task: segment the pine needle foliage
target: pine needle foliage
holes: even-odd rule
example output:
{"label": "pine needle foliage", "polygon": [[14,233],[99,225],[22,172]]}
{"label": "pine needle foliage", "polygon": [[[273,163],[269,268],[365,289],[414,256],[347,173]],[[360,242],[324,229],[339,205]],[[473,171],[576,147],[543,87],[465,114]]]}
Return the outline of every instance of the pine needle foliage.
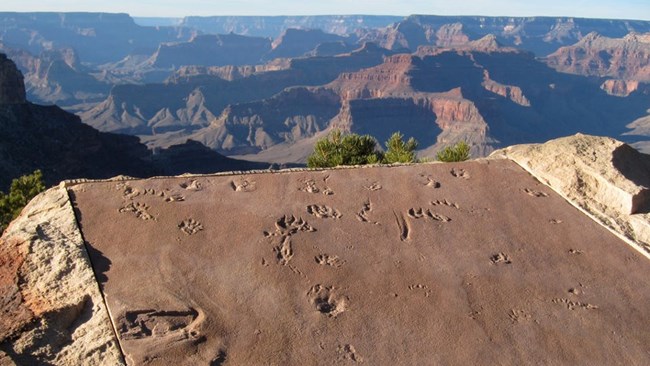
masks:
{"label": "pine needle foliage", "polygon": [[408,141],[404,142],[404,137],[399,131],[392,134],[388,141],[385,144],[387,149],[385,153],[383,162],[388,164],[397,163],[412,163],[417,162],[417,159],[415,151],[418,145],[417,141],[411,137]]}
{"label": "pine needle foliage", "polygon": [[314,148],[314,152],[308,157],[307,162],[309,168],[319,168],[332,167],[342,165],[355,165],[374,164],[382,161],[382,153],[375,151],[377,143],[373,137],[368,135],[346,134],[337,129],[332,131],[328,136],[317,141]]}
{"label": "pine needle foliage", "polygon": [[460,162],[464,161],[469,160],[470,156],[470,147],[465,141],[461,141],[453,146],[448,146],[443,149],[437,153],[437,160],[444,162]]}
{"label": "pine needle foliage", "polygon": [[8,193],[0,192],[0,233],[3,232],[10,222],[17,217],[30,200],[40,193],[45,190],[45,186],[43,182],[42,171],[36,170],[31,174],[22,176],[13,180]]}

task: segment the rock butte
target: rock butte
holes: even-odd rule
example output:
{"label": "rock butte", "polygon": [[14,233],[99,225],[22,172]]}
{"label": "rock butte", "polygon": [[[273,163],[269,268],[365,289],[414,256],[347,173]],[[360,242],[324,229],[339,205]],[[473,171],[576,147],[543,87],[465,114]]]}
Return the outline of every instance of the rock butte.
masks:
{"label": "rock butte", "polygon": [[[578,135],[540,145],[518,146],[495,152],[493,158],[460,163],[269,172],[244,172],[218,175],[66,182],[37,197],[7,229],[0,245],[0,295],[2,308],[0,364],[168,365],[173,364],[219,365],[268,364],[648,364],[650,286],[647,281],[650,265],[640,233],[649,226],[646,169],[649,156],[637,154],[615,140]],[[555,191],[599,220],[615,222],[611,230],[635,226],[634,236],[623,230],[618,236],[576,209]]]}

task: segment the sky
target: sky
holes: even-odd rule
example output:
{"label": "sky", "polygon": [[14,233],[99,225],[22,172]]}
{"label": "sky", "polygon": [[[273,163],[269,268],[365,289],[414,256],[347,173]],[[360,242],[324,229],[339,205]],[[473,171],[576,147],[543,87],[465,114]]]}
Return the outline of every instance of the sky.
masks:
{"label": "sky", "polygon": [[137,17],[182,17],[192,15],[204,16],[215,15],[310,15],[343,14],[404,15],[417,14],[458,15],[513,16],[563,16],[595,18],[629,19],[650,20],[650,0],[463,0],[281,0],[177,0],[173,1],[165,0],[2,0],[0,11],[14,11],[23,12],[42,11],[71,12],[75,11],[94,12],[128,13]]}

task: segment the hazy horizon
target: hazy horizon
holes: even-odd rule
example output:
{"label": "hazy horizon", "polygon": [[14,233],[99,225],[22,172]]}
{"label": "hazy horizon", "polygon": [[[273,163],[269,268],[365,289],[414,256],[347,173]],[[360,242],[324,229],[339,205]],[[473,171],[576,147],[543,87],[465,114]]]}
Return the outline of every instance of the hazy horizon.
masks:
{"label": "hazy horizon", "polygon": [[92,0],[5,0],[0,11],[33,12],[93,12],[126,13],[134,17],[143,17],[181,18],[187,16],[276,16],[351,15],[380,15],[407,16],[412,14],[472,16],[502,16],[525,17],[534,16],[645,20],[650,20],[650,0],[579,0],[568,3],[561,0],[550,0],[532,3],[510,0],[467,0],[460,2],[451,2],[444,0],[414,0],[399,2],[388,0],[358,0],[353,2],[342,0],[331,0],[327,2],[314,2],[291,0],[279,0],[271,2],[265,0],[223,1],[216,3],[205,0],[187,0],[182,2],[145,0],[136,3],[124,0],[115,0],[111,2]]}

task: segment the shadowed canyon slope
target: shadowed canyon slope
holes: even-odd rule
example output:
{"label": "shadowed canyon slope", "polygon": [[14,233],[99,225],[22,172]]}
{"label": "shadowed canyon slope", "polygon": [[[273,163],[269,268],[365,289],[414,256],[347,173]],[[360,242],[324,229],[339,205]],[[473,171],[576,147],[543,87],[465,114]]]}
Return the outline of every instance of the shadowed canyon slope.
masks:
{"label": "shadowed canyon slope", "polygon": [[[567,203],[554,189],[574,186],[574,174],[583,176],[581,188],[568,195],[574,204],[595,203],[623,214],[629,198],[646,189],[649,176],[640,173],[650,162],[650,158],[612,139],[578,135],[539,146],[520,146],[504,151],[547,179],[551,187],[543,185],[511,160],[487,159],[468,162],[249,173],[80,182],[68,182],[38,197],[0,239],[1,276],[5,281],[0,293],[11,302],[1,304],[3,312],[13,314],[11,322],[0,322],[0,362],[10,365],[27,363],[141,365],[193,364],[198,365],[258,364],[319,365],[360,363],[378,365],[401,364],[647,364],[650,360],[647,352],[650,287],[645,280],[650,270],[650,252],[635,243],[628,244]],[[543,163],[546,148],[558,152],[567,163],[559,168]],[[647,209],[650,196],[637,198],[635,211]],[[649,215],[637,212],[639,222],[650,228]],[[77,279],[94,278],[98,280],[56,281],[74,274]],[[594,150],[603,158],[589,159]]]}
{"label": "shadowed canyon slope", "polygon": [[210,74],[180,74],[163,84],[150,84],[141,86],[129,85],[114,87],[108,99],[89,111],[81,114],[83,121],[103,131],[125,132],[146,135],[173,130],[181,130],[188,126],[202,127],[208,125],[230,104],[254,101],[269,98],[286,88],[296,85],[321,85],[334,80],[341,72],[354,71],[381,63],[384,55],[390,52],[372,45],[367,45],[354,52],[337,57],[320,57],[291,60],[286,67],[266,72],[250,72],[244,77],[237,77],[229,81],[210,73],[210,69],[205,70]]}
{"label": "shadowed canyon slope", "polygon": [[0,54],[0,142],[0,190],[5,190],[13,178],[30,173],[36,169],[42,169],[47,184],[55,184],[64,179],[88,177],[93,178],[105,178],[121,174],[144,177],[160,174],[180,174],[185,172],[204,173],[228,170],[267,168],[268,164],[239,161],[227,158],[196,143],[182,143],[154,154],[138,141],[137,137],[100,132],[81,122],[77,116],[64,111],[55,106],[40,106],[27,102],[22,76],[12,61]]}
{"label": "shadowed canyon slope", "polygon": [[233,34],[226,35],[203,35],[195,37],[188,42],[163,44],[158,49],[149,62],[153,67],[166,68],[185,65],[214,66],[249,64],[254,64],[259,62],[265,54],[271,50],[271,39],[247,37]]}

